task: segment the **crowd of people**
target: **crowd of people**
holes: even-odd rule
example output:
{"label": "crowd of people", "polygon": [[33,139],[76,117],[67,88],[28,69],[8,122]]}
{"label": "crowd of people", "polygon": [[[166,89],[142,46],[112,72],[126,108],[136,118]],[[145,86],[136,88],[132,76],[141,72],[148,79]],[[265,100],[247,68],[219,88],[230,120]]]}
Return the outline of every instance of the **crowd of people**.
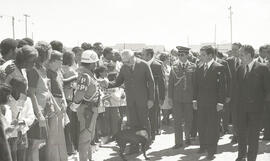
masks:
{"label": "crowd of people", "polygon": [[[69,156],[79,153],[80,161],[92,160],[92,152],[91,147],[101,141],[103,145],[111,142],[116,133],[126,128],[137,129],[146,129],[149,135],[148,148],[150,148],[156,136],[161,134],[161,125],[170,125],[172,115],[175,134],[175,145],[171,148],[176,149],[191,145],[193,140],[198,136],[200,145],[199,153],[207,153],[207,159],[213,160],[218,149],[218,141],[221,135],[232,132],[233,136],[231,143],[238,143],[238,156],[237,161],[255,161],[257,156],[259,135],[263,131],[263,140],[270,140],[270,45],[261,46],[258,55],[252,46],[238,43],[232,44],[232,49],[226,53],[222,53],[209,45],[203,46],[199,53],[193,52],[188,47],[178,46],[169,52],[156,53],[152,48],[146,48],[141,51],[134,51],[127,49],[119,51],[109,47],[105,47],[99,42],[92,44],[84,43],[71,49],[65,48],[62,42],[56,40],[49,43],[41,41],[35,43],[29,38],[15,40],[9,38],[2,40],[0,46],[1,57],[0,62],[0,154],[0,161],[67,161]],[[130,154],[137,153],[140,145],[130,145]],[[228,129],[231,124],[232,130]]]}

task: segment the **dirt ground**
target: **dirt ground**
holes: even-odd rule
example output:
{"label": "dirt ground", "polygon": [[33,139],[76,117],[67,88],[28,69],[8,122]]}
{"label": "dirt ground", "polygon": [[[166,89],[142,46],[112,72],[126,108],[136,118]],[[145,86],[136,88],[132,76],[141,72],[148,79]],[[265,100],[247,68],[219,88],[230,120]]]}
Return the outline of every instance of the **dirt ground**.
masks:
{"label": "dirt ground", "polygon": [[[171,149],[174,144],[174,129],[170,126],[163,126],[162,129],[162,134],[157,136],[155,142],[151,145],[151,149],[147,150],[147,154],[151,161],[195,161],[199,160],[202,161],[206,160],[206,154],[197,154],[197,152],[199,147],[198,143],[198,137],[193,141],[191,146],[186,147],[175,150]],[[234,161],[237,157],[237,144],[231,145],[230,140],[231,134],[226,134],[219,139],[218,146],[218,151],[216,155],[214,161]],[[114,141],[110,143],[105,145],[93,147],[93,161],[121,161],[117,153],[119,149]],[[257,157],[257,161],[270,161],[270,141],[261,141],[260,139],[259,152]],[[141,153],[140,154],[128,155],[127,158],[130,161],[140,161],[145,159]],[[76,155],[69,157],[69,161],[79,161],[77,153]]]}

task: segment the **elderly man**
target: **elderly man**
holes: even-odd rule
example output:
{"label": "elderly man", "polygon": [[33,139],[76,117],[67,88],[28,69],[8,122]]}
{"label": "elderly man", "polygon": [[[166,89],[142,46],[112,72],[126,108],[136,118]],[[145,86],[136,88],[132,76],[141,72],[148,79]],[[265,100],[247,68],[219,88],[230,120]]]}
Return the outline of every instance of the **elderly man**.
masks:
{"label": "elderly man", "polygon": [[[124,83],[125,87],[126,96],[128,112],[128,118],[129,124],[131,128],[144,128],[148,130],[148,133],[150,133],[149,129],[148,110],[153,107],[154,101],[154,79],[149,65],[145,61],[135,57],[133,51],[129,50],[124,50],[121,54],[123,65],[120,70],[119,74],[114,82],[109,83],[109,88],[118,87]],[[132,146],[130,153],[138,153],[138,146]]]}

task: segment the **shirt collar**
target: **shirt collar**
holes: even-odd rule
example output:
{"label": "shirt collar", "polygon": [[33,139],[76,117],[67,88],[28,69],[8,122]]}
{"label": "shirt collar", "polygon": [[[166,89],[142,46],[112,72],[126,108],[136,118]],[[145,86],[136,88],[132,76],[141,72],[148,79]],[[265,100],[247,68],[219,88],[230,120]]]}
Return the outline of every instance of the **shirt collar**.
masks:
{"label": "shirt collar", "polygon": [[207,64],[207,68],[211,68],[210,67],[214,61],[213,57]]}
{"label": "shirt collar", "polygon": [[255,59],[254,59],[248,64],[249,70],[250,72],[255,62]]}
{"label": "shirt collar", "polygon": [[147,62],[148,65],[150,66],[152,63],[154,59],[154,57],[148,61]]}

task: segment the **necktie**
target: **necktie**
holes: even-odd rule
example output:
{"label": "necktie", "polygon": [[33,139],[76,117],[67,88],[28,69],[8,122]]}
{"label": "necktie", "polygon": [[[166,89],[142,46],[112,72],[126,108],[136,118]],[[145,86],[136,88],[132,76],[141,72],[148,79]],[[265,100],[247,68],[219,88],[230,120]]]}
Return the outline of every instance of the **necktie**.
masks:
{"label": "necktie", "polygon": [[204,64],[204,75],[205,77],[208,69],[208,68],[207,64]]}
{"label": "necktie", "polygon": [[249,72],[249,67],[250,66],[246,65],[245,72],[245,78],[247,76],[250,71]]}

